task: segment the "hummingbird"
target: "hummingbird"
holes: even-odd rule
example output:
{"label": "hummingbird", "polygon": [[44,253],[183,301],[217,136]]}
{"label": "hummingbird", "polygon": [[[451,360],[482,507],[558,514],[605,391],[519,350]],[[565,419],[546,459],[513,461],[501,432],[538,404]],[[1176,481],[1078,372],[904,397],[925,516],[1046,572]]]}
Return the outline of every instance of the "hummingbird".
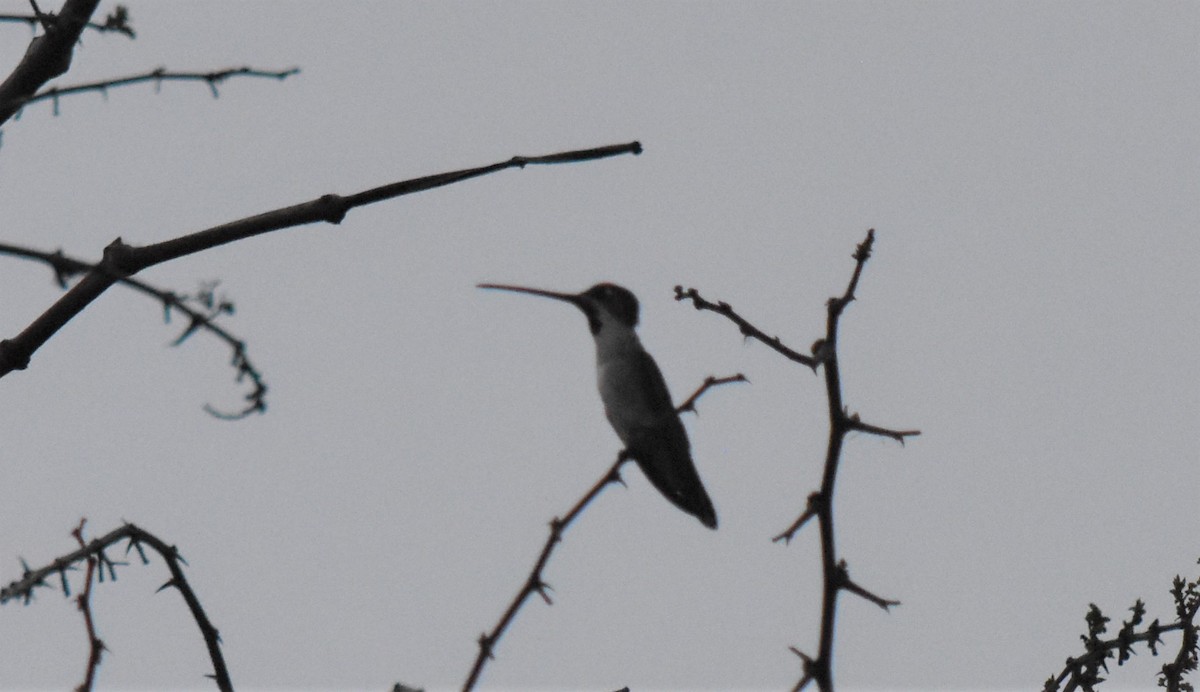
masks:
{"label": "hummingbird", "polygon": [[517,292],[555,299],[573,304],[585,314],[596,348],[597,384],[607,418],[624,445],[627,455],[635,460],[653,486],[679,509],[698,518],[707,528],[717,529],[715,510],[692,461],[688,439],[658,366],[642,345],[635,331],[638,320],[639,304],[632,291],[611,283],[600,283],[578,294],[573,294],[509,285],[482,283],[478,288]]}

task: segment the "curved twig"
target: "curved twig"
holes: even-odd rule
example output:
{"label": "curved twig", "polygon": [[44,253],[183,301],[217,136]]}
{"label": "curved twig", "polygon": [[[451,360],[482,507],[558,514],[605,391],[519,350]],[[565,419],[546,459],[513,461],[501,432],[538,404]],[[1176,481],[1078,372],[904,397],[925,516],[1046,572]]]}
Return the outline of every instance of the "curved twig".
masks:
{"label": "curved twig", "polygon": [[[215,318],[228,310],[221,309],[204,314],[187,303],[188,296],[158,288],[148,282],[132,277],[122,277],[117,282],[154,298],[162,304],[164,320],[169,322],[172,309],[182,313],[188,318],[188,325],[170,345],[178,346],[196,331],[207,332],[224,341],[231,349],[231,365],[235,368],[237,381],[248,380],[251,388],[245,395],[246,404],[240,411],[224,412],[206,403],[203,408],[215,417],[227,420],[238,420],[251,414],[265,412],[267,387],[260,372],[247,357],[245,342],[215,322]],[[70,278],[96,270],[97,265],[65,255],[60,249],[52,253],[0,242],[0,254],[43,262],[53,269],[56,281],[61,288],[67,289]]]}

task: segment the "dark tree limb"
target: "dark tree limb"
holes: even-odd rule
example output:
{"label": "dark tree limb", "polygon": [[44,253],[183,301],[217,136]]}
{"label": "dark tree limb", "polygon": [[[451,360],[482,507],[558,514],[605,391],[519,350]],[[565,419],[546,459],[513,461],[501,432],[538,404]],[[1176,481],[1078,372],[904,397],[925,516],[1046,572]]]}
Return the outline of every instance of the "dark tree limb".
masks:
{"label": "dark tree limb", "polygon": [[[265,411],[267,387],[260,372],[247,356],[245,342],[217,323],[215,319],[229,310],[211,308],[205,312],[192,308],[189,296],[158,288],[147,282],[133,277],[125,277],[118,280],[119,283],[158,300],[163,306],[164,320],[169,323],[172,311],[181,312],[188,320],[187,326],[170,345],[177,346],[198,331],[206,332],[224,341],[231,348],[231,364],[235,370],[237,382],[246,381],[250,387],[244,398],[246,403],[241,409],[233,412],[225,412],[205,403],[204,409],[214,416],[226,420],[234,420]],[[70,278],[97,270],[96,265],[64,254],[61,249],[51,253],[0,242],[0,254],[43,262],[53,269],[56,281],[63,290],[68,289]],[[227,305],[222,303],[217,308]]]}
{"label": "dark tree limb", "polygon": [[177,549],[134,524],[127,523],[121,527],[92,541],[38,569],[31,569],[25,564],[23,577],[0,589],[0,606],[14,599],[29,605],[36,588],[48,586],[47,579],[58,574],[65,596],[70,594],[65,574],[79,562],[93,561],[98,568],[98,580],[103,583],[106,568],[110,579],[115,581],[117,563],[107,557],[104,550],[122,541],[127,541],[126,552],[136,549],[143,563],[149,564],[143,546],[148,546],[162,557],[172,577],[158,589],[176,588],[188,607],[201,632],[214,669],[212,676],[221,692],[231,691],[233,687],[220,647],[219,634],[208,618],[182,569],[184,562]]}
{"label": "dark tree limb", "polygon": [[38,21],[44,25],[44,33],[34,38],[21,61],[0,85],[0,124],[6,122],[32,96],[48,81],[64,73],[69,69],[73,53],[73,48],[97,7],[100,0],[66,0],[57,15],[45,15],[38,12]]}
{"label": "dark tree limb", "polygon": [[[491,631],[480,635],[478,641],[479,651],[462,690],[466,692],[474,688],[488,660],[494,659],[493,650],[527,599],[536,593],[548,604],[553,604],[547,592],[550,587],[543,579],[542,573],[556,545],[560,542],[565,531],[602,491],[611,483],[623,483],[619,473],[621,466],[631,459],[627,451],[622,450],[608,470],[575,504],[562,519],[556,517],[550,521],[550,534],[538,558],[520,590]],[[723,378],[708,377],[701,386],[676,409],[678,414],[688,410],[695,412],[695,401],[712,387],[730,383],[746,381],[742,374]]]}
{"label": "dark tree limb", "polygon": [[338,224],[353,208],[447,185],[510,168],[520,168],[532,164],[551,164],[592,160],[641,151],[639,142],[533,157],[517,156],[499,163],[397,182],[346,196],[329,194],[308,202],[278,209],[151,245],[139,246],[127,245],[119,237],[105,248],[102,260],[53,305],[15,337],[0,341],[0,377],[26,367],[32,355],[62,327],[116,282],[152,266],[229,243],[273,231],[319,222]]}

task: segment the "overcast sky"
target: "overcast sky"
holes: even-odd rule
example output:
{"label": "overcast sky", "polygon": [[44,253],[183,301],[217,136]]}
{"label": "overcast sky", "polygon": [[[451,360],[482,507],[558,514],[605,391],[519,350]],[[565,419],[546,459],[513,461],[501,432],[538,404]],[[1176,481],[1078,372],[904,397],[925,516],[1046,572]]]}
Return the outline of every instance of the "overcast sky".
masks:
{"label": "overcast sky", "polygon": [[[270,386],[267,414],[229,424],[201,411],[240,405],[225,346],[202,334],[174,350],[158,304],[115,286],[0,385],[0,582],[70,550],[80,516],[96,536],[129,519],[181,548],[239,687],[386,690],[395,681],[438,689],[462,685],[483,631],[491,628],[532,567],[552,517],[566,512],[620,450],[595,391],[593,346],[582,315],[562,303],[475,290],[485,280],[576,292],[605,279],[631,288],[642,301],[641,335],[679,401],[709,376],[743,372],[754,382],[710,392],[685,420],[698,469],[721,516],[717,533],[673,508],[632,468],[573,525],[545,573],[555,604],[529,601],[482,677],[485,688],[790,689],[801,669],[789,646],[816,653],[821,565],[815,530],[773,545],[819,483],[827,428],[822,380],[741,336],[729,322],[672,300],[676,283],[723,301],[800,351],[823,333],[825,300],[846,288],[854,245],[874,226],[877,248],[844,319],[840,349],[846,404],[874,424],[923,430],[908,446],[859,434],[847,440],[837,498],[838,544],[856,582],[903,605],[889,613],[849,595],[840,601],[835,676],[842,689],[1035,689],[1078,648],[1089,601],[1117,620],[1138,596],[1166,622],[1171,577],[1200,570],[1197,460],[1200,215],[1200,5],[1193,3],[300,3],[128,3],[138,38],[86,33],[63,85],[155,69],[302,68],[294,79],[227,82],[216,101],[201,83],[133,87],[32,106],[4,127],[0,161],[0,240],[92,259],[115,237],[146,244],[307,199],[525,155],[641,140],[645,153],[583,164],[515,170],[351,212],[343,223],[282,231],[154,268],[143,277],[181,293],[215,278],[238,309],[224,324],[243,339]],[[204,644],[176,593],[153,594],[167,571],[133,564],[93,594],[99,634],[110,649],[99,672],[101,689],[208,688]],[[46,589],[32,606],[0,608],[0,688],[67,689],[82,680],[87,640],[72,602]],[[46,267],[0,257],[0,338],[17,334],[60,295]],[[14,66],[29,42],[27,27],[0,24],[0,65]],[[1142,651],[1125,683],[1151,687],[1160,660]],[[27,3],[7,1],[0,13],[29,11]]]}

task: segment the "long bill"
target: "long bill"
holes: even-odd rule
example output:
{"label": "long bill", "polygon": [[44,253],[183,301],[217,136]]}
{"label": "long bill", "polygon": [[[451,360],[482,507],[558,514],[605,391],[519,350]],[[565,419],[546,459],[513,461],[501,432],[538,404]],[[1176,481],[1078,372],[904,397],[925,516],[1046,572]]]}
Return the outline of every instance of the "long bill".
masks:
{"label": "long bill", "polygon": [[518,286],[488,283],[477,284],[477,288],[486,289],[499,290],[522,293],[551,298],[571,303],[583,309],[584,301],[579,295]]}

